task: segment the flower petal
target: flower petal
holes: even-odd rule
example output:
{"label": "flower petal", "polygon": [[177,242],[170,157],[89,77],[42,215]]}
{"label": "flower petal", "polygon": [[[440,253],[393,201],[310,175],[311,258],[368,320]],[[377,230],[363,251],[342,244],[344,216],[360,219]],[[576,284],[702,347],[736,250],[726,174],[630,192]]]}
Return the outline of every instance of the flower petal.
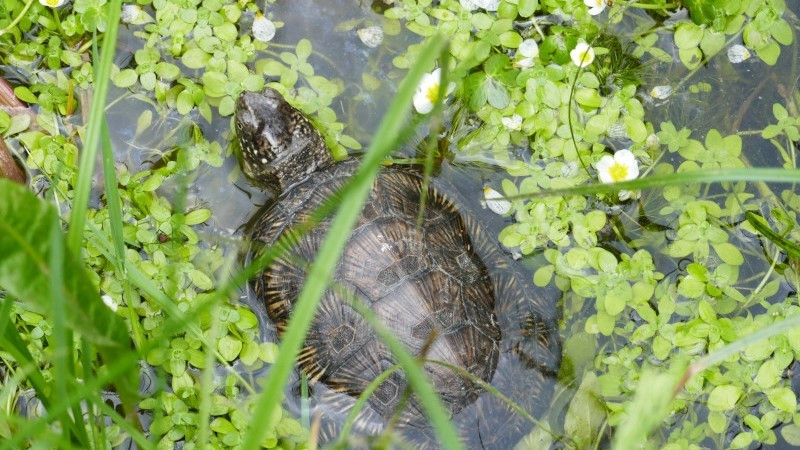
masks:
{"label": "flower petal", "polygon": [[490,210],[497,214],[502,215],[507,214],[511,209],[511,203],[503,198],[504,196],[497,191],[486,186],[483,191],[486,205]]}
{"label": "flower petal", "polygon": [[433,102],[431,102],[428,98],[425,90],[418,90],[415,94],[413,98],[413,104],[417,112],[421,114],[427,114],[431,112],[434,106]]}
{"label": "flower petal", "polygon": [[595,53],[593,48],[584,42],[579,42],[574,49],[570,52],[570,56],[574,64],[580,67],[585,67],[591,64],[595,57]]}
{"label": "flower petal", "polygon": [[596,164],[597,173],[599,180],[603,183],[610,183],[614,181],[610,173],[609,169],[615,164],[615,160],[613,156],[609,155],[604,155]]}
{"label": "flower petal", "polygon": [[533,58],[539,56],[539,48],[537,42],[533,39],[525,39],[519,46],[517,50],[519,54],[527,58]]}
{"label": "flower petal", "polygon": [[367,47],[374,48],[378,46],[382,43],[384,36],[384,32],[380,27],[376,26],[372,26],[356,30],[359,38]]}
{"label": "flower petal", "polygon": [[254,38],[262,42],[268,42],[272,40],[276,33],[276,28],[273,22],[259,13],[257,13],[252,25],[252,33]]}
{"label": "flower petal", "polygon": [[614,155],[614,160],[618,163],[630,167],[637,165],[639,165],[635,157],[631,151],[627,149],[622,149],[617,151],[616,151]]}

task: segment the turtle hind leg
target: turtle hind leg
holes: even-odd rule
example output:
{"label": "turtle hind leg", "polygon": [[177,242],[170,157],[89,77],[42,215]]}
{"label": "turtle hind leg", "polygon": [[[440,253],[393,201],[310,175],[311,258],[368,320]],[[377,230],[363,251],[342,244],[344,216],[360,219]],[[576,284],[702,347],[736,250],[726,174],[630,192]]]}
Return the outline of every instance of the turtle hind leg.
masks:
{"label": "turtle hind leg", "polygon": [[561,346],[557,328],[555,300],[550,298],[549,292],[526,282],[520,274],[510,268],[500,273],[491,274],[496,302],[495,307],[503,334],[503,349],[510,349],[530,367],[536,367],[544,373],[550,375],[557,373],[561,359]]}
{"label": "turtle hind leg", "polygon": [[502,335],[501,352],[512,350],[530,365],[540,368],[544,373],[553,374],[557,372],[560,364],[561,347],[557,324],[558,313],[557,306],[559,291],[553,288],[538,288],[532,282],[532,274],[525,275],[516,262],[500,250],[500,244],[475,220],[469,217],[464,217],[464,222],[467,228],[476,252],[483,262],[491,280],[494,300],[494,308]]}

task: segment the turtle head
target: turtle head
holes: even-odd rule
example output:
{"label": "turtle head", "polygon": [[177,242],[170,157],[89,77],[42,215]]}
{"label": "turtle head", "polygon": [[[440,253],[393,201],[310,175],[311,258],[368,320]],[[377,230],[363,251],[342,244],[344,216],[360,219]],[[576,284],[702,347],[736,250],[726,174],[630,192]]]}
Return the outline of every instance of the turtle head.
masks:
{"label": "turtle head", "polygon": [[321,136],[308,119],[297,109],[292,106],[275,90],[267,88],[260,92],[243,92],[236,101],[234,121],[241,153],[242,171],[258,184],[278,195],[306,178],[313,172],[333,164],[332,157]]}

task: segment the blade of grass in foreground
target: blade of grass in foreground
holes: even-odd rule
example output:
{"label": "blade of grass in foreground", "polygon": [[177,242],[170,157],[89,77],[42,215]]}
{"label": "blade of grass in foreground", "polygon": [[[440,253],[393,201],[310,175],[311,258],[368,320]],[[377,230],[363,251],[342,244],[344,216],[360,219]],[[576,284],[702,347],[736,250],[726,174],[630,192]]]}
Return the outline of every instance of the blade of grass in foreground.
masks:
{"label": "blade of grass in foreground", "polygon": [[752,181],[784,183],[795,183],[800,181],[800,169],[762,168],[751,168],[749,169],[711,169],[663,175],[656,175],[628,181],[607,184],[597,183],[568,188],[547,190],[504,197],[509,200],[555,196],[582,195],[616,192],[622,190],[635,190],[691,183],[702,183],[748,181]]}
{"label": "blade of grass in foreground", "polygon": [[[48,279],[50,286],[50,318],[53,324],[52,336],[54,384],[55,395],[62,398],[68,396],[68,380],[75,380],[73,353],[73,343],[69,336],[65,319],[66,310],[64,297],[60,295],[63,284],[64,260],[64,239],[57,238],[51,240],[51,250],[49,254],[49,261],[50,271]],[[82,446],[88,446],[88,435],[83,422],[79,405],[74,405],[71,412],[75,420],[71,419],[69,414],[63,414],[58,418],[64,430],[70,430],[66,436],[74,436]],[[52,236],[59,236],[62,232],[59,218],[55,215],[49,216]]]}
{"label": "blade of grass in foreground", "polygon": [[[347,240],[341,238],[349,235],[367,197],[373,180],[383,160],[394,148],[394,144],[404,125],[414,91],[426,69],[431,67],[445,46],[445,40],[439,35],[433,37],[420,53],[419,58],[399,88],[398,93],[381,123],[357,173],[353,176],[354,190],[342,198],[340,206],[303,286],[279,348],[279,354],[266,379],[244,438],[243,449],[256,449],[273,423],[283,394],[283,388],[294,365],[297,355],[306,335],[320,298],[330,282],[333,271]],[[424,403],[443,448],[460,448],[458,437],[438,397],[434,393],[432,401]],[[428,381],[423,377],[422,383],[433,390]]]}
{"label": "blade of grass in foreground", "polygon": [[93,94],[83,147],[81,151],[77,183],[76,184],[67,242],[67,246],[74,254],[79,255],[83,238],[83,230],[85,225],[91,186],[102,128],[108,91],[110,86],[111,70],[116,46],[122,0],[111,0],[108,10],[107,29],[103,39],[102,54],[96,68]]}

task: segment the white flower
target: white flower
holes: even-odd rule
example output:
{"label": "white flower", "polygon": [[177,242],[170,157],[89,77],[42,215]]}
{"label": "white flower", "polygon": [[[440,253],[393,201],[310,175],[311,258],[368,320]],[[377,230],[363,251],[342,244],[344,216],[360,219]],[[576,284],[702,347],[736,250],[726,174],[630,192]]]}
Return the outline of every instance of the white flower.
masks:
{"label": "white flower", "polygon": [[370,27],[364,28],[357,30],[357,34],[360,39],[367,47],[374,48],[378,46],[382,43],[384,37],[384,33],[382,29],[378,26],[372,26]]}
{"label": "white flower", "polygon": [[595,53],[593,48],[584,42],[579,42],[576,46],[570,53],[570,56],[574,64],[582,68],[587,66],[591,64],[595,57]]}
{"label": "white flower", "polygon": [[593,16],[602,13],[606,7],[606,0],[584,0],[585,5],[589,7],[588,13]]}
{"label": "white flower", "polygon": [[616,152],[613,156],[609,155],[604,155],[596,165],[599,179],[603,183],[610,183],[631,180],[637,178],[639,174],[638,162],[631,151],[624,149]]}
{"label": "white flower", "polygon": [[[631,180],[637,178],[639,174],[638,162],[632,152],[626,149],[616,151],[613,157],[609,155],[604,155],[596,165],[599,179],[603,183],[610,183]],[[640,194],[637,192],[626,190],[619,190],[618,195],[620,201],[625,201],[631,198],[638,198]]]}
{"label": "white flower", "polygon": [[505,126],[511,130],[515,131],[521,129],[523,120],[521,116],[515,113],[510,117],[505,117],[501,118],[501,123]]}
{"label": "white flower", "polygon": [[472,11],[478,8],[478,6],[475,1],[471,0],[459,0],[459,2],[463,8],[467,9],[468,11]]}
{"label": "white flower", "polygon": [[750,58],[751,54],[748,49],[744,46],[739,44],[735,44],[728,49],[727,54],[730,62],[734,64],[740,63]]}
{"label": "white flower", "polygon": [[137,4],[133,3],[131,4],[126,4],[122,6],[120,18],[122,22],[130,24],[135,22],[139,20],[142,15],[142,8]]}
{"label": "white flower", "polygon": [[511,209],[511,202],[504,199],[504,195],[493,189],[488,187],[483,188],[484,195],[484,199],[485,206],[489,208],[493,212],[500,215],[506,215]]}
{"label": "white flower", "polygon": [[102,295],[102,300],[105,305],[109,307],[112,311],[116,312],[118,308],[118,307],[117,303],[113,300],[111,296],[107,295]]}
{"label": "white flower", "polygon": [[522,56],[522,58],[514,63],[515,67],[527,68],[531,67],[535,64],[533,59],[539,56],[539,49],[538,45],[534,39],[525,39],[519,46],[517,50],[517,54]]}
{"label": "white flower", "polygon": [[[413,98],[413,103],[416,110],[421,114],[428,114],[433,108],[438,98],[441,80],[441,68],[437,68],[430,73],[424,75]],[[451,92],[456,84],[450,81],[447,91],[447,95]]]}
{"label": "white flower", "polygon": [[661,86],[655,86],[650,92],[651,96],[656,99],[663,100],[669,98],[673,94],[674,90],[671,86],[667,85],[663,85]]}
{"label": "white flower", "polygon": [[499,8],[500,0],[473,0],[475,4],[479,7],[484,9],[488,11],[495,11]]}
{"label": "white flower", "polygon": [[39,0],[40,4],[47,7],[53,8],[57,8],[65,4],[67,0]]}
{"label": "white flower", "polygon": [[268,42],[272,40],[276,33],[276,28],[273,22],[258,11],[252,25],[252,33],[254,38],[262,42]]}
{"label": "white flower", "polygon": [[495,11],[499,8],[500,0],[458,0],[462,7],[470,11],[480,8],[484,9],[488,11]]}

